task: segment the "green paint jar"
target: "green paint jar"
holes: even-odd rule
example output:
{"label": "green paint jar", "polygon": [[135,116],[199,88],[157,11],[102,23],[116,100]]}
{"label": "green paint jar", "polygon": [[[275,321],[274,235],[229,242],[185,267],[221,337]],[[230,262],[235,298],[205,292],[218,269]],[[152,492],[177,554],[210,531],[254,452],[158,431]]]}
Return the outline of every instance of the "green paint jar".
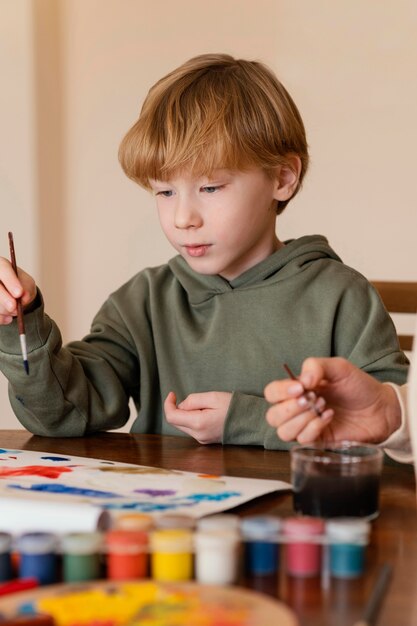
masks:
{"label": "green paint jar", "polygon": [[62,538],[61,543],[63,562],[63,578],[65,582],[75,582],[92,580],[101,578],[101,560],[100,555],[102,548],[102,537],[100,533],[71,533]]}

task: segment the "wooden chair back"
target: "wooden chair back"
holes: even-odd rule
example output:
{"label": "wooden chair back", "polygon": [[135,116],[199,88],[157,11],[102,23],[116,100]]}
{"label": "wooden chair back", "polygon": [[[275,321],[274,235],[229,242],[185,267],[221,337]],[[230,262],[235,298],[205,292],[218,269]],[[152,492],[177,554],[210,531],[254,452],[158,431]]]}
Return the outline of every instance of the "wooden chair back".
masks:
{"label": "wooden chair back", "polygon": [[[372,281],[373,286],[377,289],[383,301],[385,306],[389,313],[400,313],[417,314],[417,282],[377,281]],[[413,342],[413,335],[398,333],[401,349],[407,351],[411,351]]]}

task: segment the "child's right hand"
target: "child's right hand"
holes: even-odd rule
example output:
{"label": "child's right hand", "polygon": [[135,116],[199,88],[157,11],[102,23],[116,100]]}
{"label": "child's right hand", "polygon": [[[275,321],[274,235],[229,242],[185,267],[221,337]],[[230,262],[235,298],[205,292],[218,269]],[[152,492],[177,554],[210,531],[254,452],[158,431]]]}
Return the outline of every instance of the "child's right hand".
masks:
{"label": "child's right hand", "polygon": [[24,307],[30,304],[36,298],[36,285],[34,279],[18,267],[18,277],[15,273],[9,260],[0,256],[0,325],[6,325],[11,323],[13,319],[17,314],[16,298],[21,297],[22,306]]}

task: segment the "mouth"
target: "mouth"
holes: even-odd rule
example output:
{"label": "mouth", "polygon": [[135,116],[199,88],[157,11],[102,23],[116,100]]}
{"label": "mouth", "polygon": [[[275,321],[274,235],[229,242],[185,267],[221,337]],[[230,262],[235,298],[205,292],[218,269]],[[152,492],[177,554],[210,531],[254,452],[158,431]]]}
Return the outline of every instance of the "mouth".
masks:
{"label": "mouth", "polygon": [[183,246],[189,256],[194,257],[199,257],[204,256],[211,245],[212,244],[188,244]]}

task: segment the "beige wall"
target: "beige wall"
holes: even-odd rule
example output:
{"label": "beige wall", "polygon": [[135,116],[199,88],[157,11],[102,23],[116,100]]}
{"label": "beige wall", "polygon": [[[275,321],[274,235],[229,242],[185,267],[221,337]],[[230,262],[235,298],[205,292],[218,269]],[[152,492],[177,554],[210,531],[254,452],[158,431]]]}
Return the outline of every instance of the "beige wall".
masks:
{"label": "beige wall", "polygon": [[[179,0],[175,2],[135,0],[0,0],[0,72],[6,97],[0,98],[0,119],[2,140],[0,194],[3,231],[0,253],[7,254],[7,230],[14,229],[19,263],[35,275],[45,295],[48,310],[60,324],[66,340],[78,338],[88,330],[92,316],[108,293],[144,266],[164,263],[173,253],[161,234],[151,198],[123,176],[117,160],[118,142],[135,118],[149,87],[162,75],[192,55],[210,51],[224,51],[234,55],[260,59],[272,66],[294,97],[305,120],[313,162],[302,192],[279,220],[278,233],[282,239],[317,232],[325,234],[344,260],[372,279],[417,279],[416,212],[414,197],[417,85],[415,79],[417,10],[414,0],[379,3],[356,0],[256,0],[212,0],[209,4],[192,0]],[[4,380],[0,384],[1,428],[19,426],[9,409]]]}

